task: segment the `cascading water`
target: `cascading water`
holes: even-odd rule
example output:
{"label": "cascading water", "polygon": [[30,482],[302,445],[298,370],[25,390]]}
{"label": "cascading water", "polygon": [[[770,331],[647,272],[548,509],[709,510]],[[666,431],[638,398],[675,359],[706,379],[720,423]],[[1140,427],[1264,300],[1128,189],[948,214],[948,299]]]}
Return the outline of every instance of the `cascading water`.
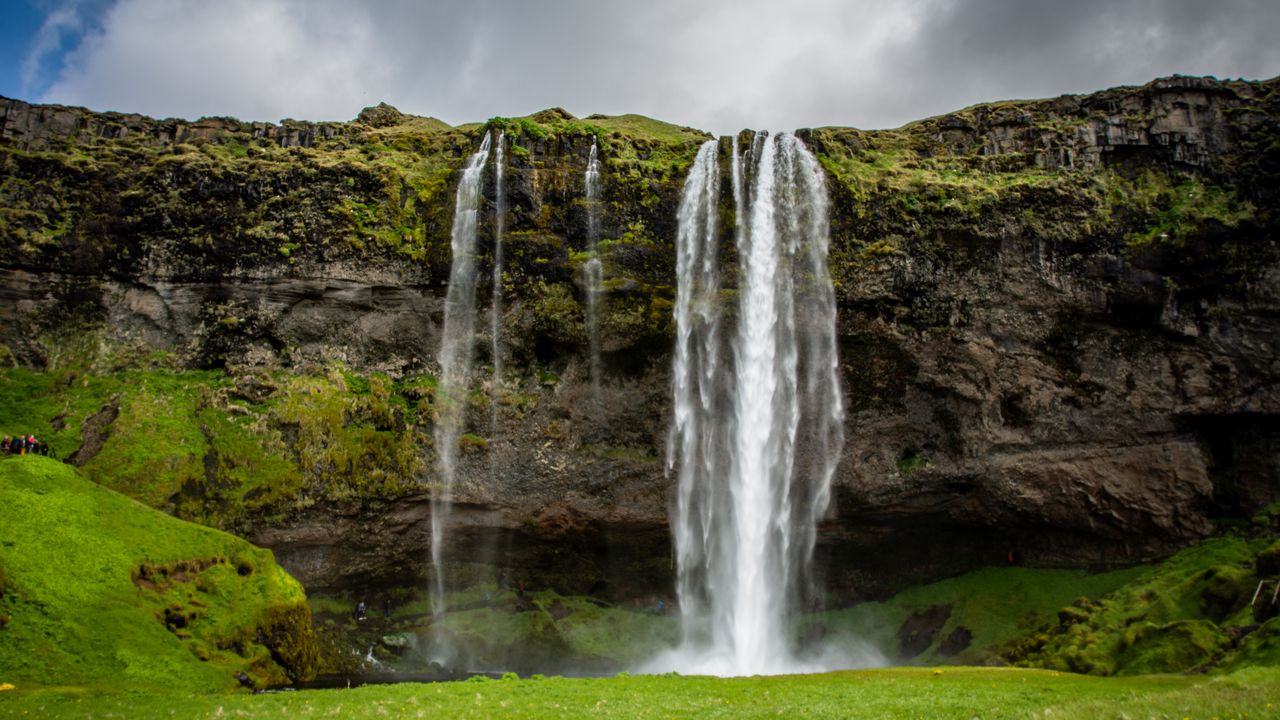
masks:
{"label": "cascading water", "polygon": [[590,258],[583,267],[590,360],[590,372],[594,402],[598,405],[600,401],[600,371],[599,306],[603,288],[603,267],[598,255],[600,228],[599,210],[601,189],[600,180],[600,164],[598,158],[598,142],[593,139],[587,167],[584,176],[584,192],[588,215],[588,252]]}
{"label": "cascading water", "polygon": [[505,229],[505,215],[504,176],[505,172],[504,157],[505,132],[501,131],[498,137],[495,153],[495,207],[491,315],[491,356],[493,372],[491,391],[494,397],[491,405],[493,409],[492,424],[496,429],[498,403],[497,398],[502,378],[500,325],[501,318],[503,257],[503,237]]}
{"label": "cascading water", "polygon": [[479,149],[469,160],[458,187],[451,237],[452,261],[444,311],[444,322],[439,360],[440,366],[436,396],[438,405],[434,435],[434,440],[439,463],[439,482],[433,486],[431,494],[431,550],[434,575],[431,596],[433,614],[439,616],[445,610],[442,554],[455,477],[459,438],[464,421],[475,331],[476,251],[477,219],[481,197],[483,169],[490,152],[490,135],[487,131]]}
{"label": "cascading water", "polygon": [[758,134],[744,159],[734,145],[732,172],[738,276],[736,324],[731,339],[723,336],[716,219],[721,195],[717,142],[703,145],[687,178],[677,221],[677,341],[673,363],[673,416],[668,447],[668,468],[678,476],[674,529],[684,639],[680,649],[653,662],[653,668],[728,675],[789,672],[809,669],[795,658],[788,638],[788,623],[797,602],[809,595],[808,578],[817,521],[828,507],[830,483],[843,442],[843,410],[836,365],[834,293],[826,265],[829,238],[824,177],[816,160],[795,136]]}
{"label": "cascading water", "polygon": [[720,189],[717,142],[709,141],[700,148],[685,184],[678,216],[677,259],[678,290],[674,312],[678,331],[673,362],[673,419],[668,436],[667,471],[676,471],[679,479],[674,527],[678,569],[678,587],[685,647],[698,645],[707,613],[707,587],[724,585],[724,566],[709,561],[725,552],[718,544],[720,538],[711,533],[711,514],[726,491],[725,460],[726,421],[731,420],[727,407],[721,407],[728,396],[723,373],[718,371],[721,348],[716,212]]}

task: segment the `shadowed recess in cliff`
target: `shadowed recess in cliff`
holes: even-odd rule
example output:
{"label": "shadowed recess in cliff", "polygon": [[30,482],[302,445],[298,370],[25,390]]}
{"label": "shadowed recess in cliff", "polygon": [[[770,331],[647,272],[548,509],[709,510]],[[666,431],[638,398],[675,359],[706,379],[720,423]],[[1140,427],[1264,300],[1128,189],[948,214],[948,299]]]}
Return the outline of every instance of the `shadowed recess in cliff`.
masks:
{"label": "shadowed recess in cliff", "polygon": [[464,420],[475,333],[476,252],[477,219],[481,197],[483,169],[490,153],[490,135],[487,131],[479,149],[469,160],[458,187],[454,222],[452,228],[452,261],[446,299],[440,357],[440,374],[437,395],[439,401],[434,438],[439,464],[439,480],[431,489],[431,544],[433,579],[431,598],[433,613],[438,616],[444,612],[444,584],[442,556],[455,477],[459,438]]}
{"label": "shadowed recess in cliff", "polygon": [[808,581],[817,521],[828,507],[830,483],[843,442],[841,394],[836,369],[834,294],[826,264],[829,239],[825,179],[814,158],[794,135],[757,133],[742,158],[734,142],[732,170],[738,274],[736,326],[730,338],[723,331],[716,217],[720,203],[718,143],[703,145],[688,179],[679,213],[678,253],[677,342],[673,364],[673,420],[670,429],[668,467],[679,475],[674,529],[683,636],[681,647],[652,661],[652,668],[727,675],[796,672],[849,661],[805,663],[798,659],[788,639],[788,620],[812,592]]}

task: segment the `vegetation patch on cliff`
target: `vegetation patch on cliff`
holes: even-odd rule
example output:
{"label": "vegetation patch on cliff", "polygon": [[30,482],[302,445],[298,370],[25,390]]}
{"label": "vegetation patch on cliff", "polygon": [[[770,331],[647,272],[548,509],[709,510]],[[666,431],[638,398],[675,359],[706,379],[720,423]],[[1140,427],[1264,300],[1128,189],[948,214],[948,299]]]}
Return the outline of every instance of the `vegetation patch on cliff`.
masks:
{"label": "vegetation patch on cliff", "polygon": [[[415,424],[420,414],[430,430],[432,383],[423,376],[408,377],[397,384],[384,374],[355,374],[338,365],[301,372],[270,370],[234,376],[222,370],[174,370],[164,359],[148,368],[133,360],[123,368],[103,368],[98,364],[109,359],[90,355],[79,362],[42,372],[19,368],[0,369],[0,426],[7,434],[30,433],[49,443],[58,457],[70,457],[90,479],[182,518],[218,527],[236,527],[250,516],[273,516],[322,499],[394,495],[417,486],[423,439]],[[92,452],[74,452],[92,443]]]}

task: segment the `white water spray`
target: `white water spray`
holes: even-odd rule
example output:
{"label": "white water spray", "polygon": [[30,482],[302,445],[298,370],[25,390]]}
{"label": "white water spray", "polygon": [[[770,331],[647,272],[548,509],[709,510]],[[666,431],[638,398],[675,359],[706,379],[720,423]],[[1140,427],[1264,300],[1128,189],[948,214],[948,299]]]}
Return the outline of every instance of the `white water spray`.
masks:
{"label": "white water spray", "polygon": [[594,401],[598,407],[600,401],[600,376],[601,372],[599,326],[599,306],[603,288],[603,267],[598,255],[598,244],[600,232],[599,210],[601,190],[597,140],[593,139],[587,167],[584,176],[584,193],[588,214],[588,245],[587,250],[591,257],[583,266],[590,362],[590,374]]}
{"label": "white water spray", "polygon": [[798,604],[811,594],[809,571],[817,521],[828,507],[830,482],[843,444],[843,412],[836,365],[834,294],[827,268],[828,226],[824,179],[817,162],[800,141],[791,135],[757,135],[744,159],[735,146],[732,161],[733,199],[738,218],[734,236],[738,259],[737,317],[732,338],[723,337],[716,217],[720,201],[718,148],[714,140],[702,146],[688,177],[678,215],[677,258],[677,341],[673,366],[673,416],[668,447],[668,469],[678,474],[674,528],[684,637],[681,648],[652,662],[652,668],[729,675],[794,672],[821,668],[795,659],[787,628]]}
{"label": "white water spray", "polygon": [[464,422],[475,332],[476,251],[477,219],[481,197],[483,169],[490,153],[490,135],[487,131],[479,149],[469,160],[458,187],[451,239],[452,261],[444,311],[441,352],[439,356],[440,370],[436,395],[437,409],[434,440],[439,463],[439,482],[431,488],[431,550],[434,575],[431,596],[433,614],[437,617],[444,612],[444,575],[442,561],[444,540],[454,485],[459,438]]}

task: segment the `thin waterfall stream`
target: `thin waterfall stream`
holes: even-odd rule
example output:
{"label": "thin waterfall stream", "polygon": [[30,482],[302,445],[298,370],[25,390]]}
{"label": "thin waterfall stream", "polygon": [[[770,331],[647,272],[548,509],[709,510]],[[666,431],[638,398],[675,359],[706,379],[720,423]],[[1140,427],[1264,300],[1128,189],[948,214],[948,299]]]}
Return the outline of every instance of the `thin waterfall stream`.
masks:
{"label": "thin waterfall stream", "polygon": [[494,238],[491,311],[490,316],[491,347],[493,410],[492,424],[496,429],[497,397],[502,379],[502,354],[500,328],[501,324],[504,250],[503,241],[506,207],[504,189],[505,164],[504,160],[505,130],[499,133],[494,153],[495,195]]}
{"label": "thin waterfall stream", "polygon": [[601,372],[599,315],[601,298],[603,290],[603,267],[599,255],[601,182],[597,140],[593,139],[586,170],[584,174],[584,193],[588,216],[587,251],[590,257],[583,267],[589,347],[589,369],[592,388],[592,398],[598,410],[600,402],[600,376]]}
{"label": "thin waterfall stream", "polygon": [[438,405],[434,434],[434,439],[438,460],[439,481],[432,486],[430,500],[432,581],[431,602],[433,615],[439,616],[445,611],[443,553],[455,479],[459,440],[465,419],[469,379],[472,365],[476,315],[476,237],[484,167],[489,157],[491,134],[486,132],[479,149],[469,158],[458,187],[451,236],[452,260],[445,304],[436,398]]}

